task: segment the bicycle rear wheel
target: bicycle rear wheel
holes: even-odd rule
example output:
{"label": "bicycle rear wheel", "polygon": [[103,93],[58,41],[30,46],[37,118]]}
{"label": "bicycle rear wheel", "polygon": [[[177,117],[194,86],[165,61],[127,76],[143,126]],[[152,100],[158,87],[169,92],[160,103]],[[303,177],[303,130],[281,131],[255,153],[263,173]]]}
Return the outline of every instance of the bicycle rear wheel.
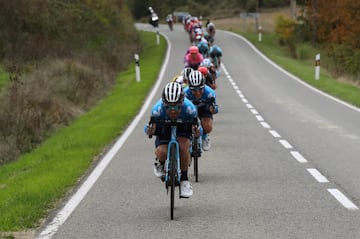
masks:
{"label": "bicycle rear wheel", "polygon": [[195,181],[198,182],[198,165],[199,151],[200,149],[199,148],[198,139],[194,139],[193,141],[192,150],[192,156],[194,163],[194,171]]}
{"label": "bicycle rear wheel", "polygon": [[194,162],[194,171],[195,181],[198,182],[198,158],[196,155],[194,158],[193,156]]}
{"label": "bicycle rear wheel", "polygon": [[171,189],[169,190],[171,191],[170,196],[170,217],[172,221],[174,217],[175,195],[175,184],[177,179],[176,178],[176,145],[174,144],[172,144],[170,150],[171,150],[170,157],[170,171],[169,175],[170,185]]}

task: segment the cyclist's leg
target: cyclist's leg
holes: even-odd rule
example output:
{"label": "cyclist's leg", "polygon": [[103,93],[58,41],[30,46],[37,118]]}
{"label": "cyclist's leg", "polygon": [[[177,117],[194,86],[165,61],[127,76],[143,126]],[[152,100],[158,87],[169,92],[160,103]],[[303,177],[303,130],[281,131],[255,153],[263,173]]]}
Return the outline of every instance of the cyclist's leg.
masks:
{"label": "cyclist's leg", "polygon": [[210,133],[212,131],[213,121],[213,116],[211,112],[210,111],[209,105],[207,105],[198,109],[198,115],[200,119],[202,128],[203,128],[203,133],[206,134]]}
{"label": "cyclist's leg", "polygon": [[202,118],[201,119],[201,123],[203,128],[203,132],[206,134],[211,132],[212,131],[213,123],[213,119],[210,117],[204,117]]}
{"label": "cyclist's leg", "polygon": [[161,162],[165,162],[165,161],[167,157],[167,146],[168,148],[167,144],[162,144],[157,147],[156,146],[155,152],[156,158]]}
{"label": "cyclist's leg", "polygon": [[179,137],[178,140],[179,143],[180,157],[181,171],[187,171],[188,169],[189,164],[190,160],[190,154],[189,149],[190,145],[190,141],[188,137]]}
{"label": "cyclist's leg", "polygon": [[161,162],[165,162],[167,155],[168,144],[170,140],[170,131],[166,128],[164,128],[161,135],[157,135],[156,137],[155,144],[155,154],[157,159]]}

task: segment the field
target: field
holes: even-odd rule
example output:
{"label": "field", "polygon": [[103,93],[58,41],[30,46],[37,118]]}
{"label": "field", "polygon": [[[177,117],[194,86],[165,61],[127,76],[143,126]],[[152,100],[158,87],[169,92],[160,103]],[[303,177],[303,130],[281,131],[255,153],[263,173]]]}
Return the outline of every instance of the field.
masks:
{"label": "field", "polygon": [[[220,19],[211,19],[215,24],[216,27],[222,29],[231,31],[244,32],[256,32],[256,22],[255,18],[241,18],[239,13],[239,15],[230,18]],[[279,9],[266,10],[260,11],[259,19],[258,20],[259,26],[261,26],[264,33],[269,32],[274,32],[275,26],[275,21],[276,17],[281,16],[281,15],[286,17],[291,18],[291,12],[290,8],[283,8]],[[298,7],[297,12],[301,11]]]}

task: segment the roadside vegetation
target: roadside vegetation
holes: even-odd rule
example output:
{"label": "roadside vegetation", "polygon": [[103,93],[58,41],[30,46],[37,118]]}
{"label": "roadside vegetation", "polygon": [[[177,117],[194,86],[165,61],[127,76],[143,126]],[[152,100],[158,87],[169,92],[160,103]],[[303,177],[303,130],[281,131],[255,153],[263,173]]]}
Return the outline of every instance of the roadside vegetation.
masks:
{"label": "roadside vegetation", "polygon": [[126,5],[118,0],[94,0],[90,1],[17,1],[1,1],[0,6],[0,11],[2,27],[0,33],[0,63],[6,73],[0,75],[0,106],[0,165],[16,160],[20,155],[29,152],[36,147],[54,132],[60,128],[68,125],[75,119],[90,109],[111,90],[115,81],[115,74],[124,69],[133,59],[133,54],[141,50],[141,45],[138,33],[135,29],[131,15]]}
{"label": "roadside vegetation", "polygon": [[162,38],[159,45],[156,44],[154,33],[141,32],[144,48],[141,54],[141,82],[135,82],[135,64],[131,63],[127,70],[118,75],[113,89],[104,99],[88,112],[84,114],[67,127],[59,129],[47,140],[30,152],[19,157],[17,161],[3,165],[0,169],[0,230],[4,235],[15,235],[7,232],[11,232],[34,228],[41,224],[41,219],[47,215],[48,211],[56,207],[58,203],[72,188],[86,173],[97,160],[96,156],[100,156],[104,150],[123,132],[130,121],[137,113],[157,77],[166,52],[166,41]]}

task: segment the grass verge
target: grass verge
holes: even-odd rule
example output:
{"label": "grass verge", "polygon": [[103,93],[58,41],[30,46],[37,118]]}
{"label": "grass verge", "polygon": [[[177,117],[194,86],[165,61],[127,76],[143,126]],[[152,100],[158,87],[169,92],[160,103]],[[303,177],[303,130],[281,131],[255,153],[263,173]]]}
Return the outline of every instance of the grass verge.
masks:
{"label": "grass verge", "polygon": [[127,71],[121,73],[117,78],[116,85],[110,94],[100,102],[93,109],[76,120],[68,127],[59,130],[41,145],[30,153],[22,156],[16,161],[0,167],[0,232],[13,232],[36,227],[47,214],[49,210],[53,209],[56,205],[87,171],[96,160],[97,156],[101,154],[106,146],[111,144],[125,129],[128,124],[137,113],[152,86],[156,80],[166,52],[166,41],[162,38],[160,45],[156,44],[154,33],[150,32],[140,32],[144,43],[144,50],[141,56],[141,82],[135,82],[135,64],[130,65]]}
{"label": "grass verge", "polygon": [[284,69],[296,76],[310,85],[337,98],[356,106],[360,108],[360,89],[357,87],[349,83],[337,81],[324,67],[321,67],[320,78],[319,80],[315,80],[315,69],[314,65],[315,61],[315,55],[319,53],[317,49],[311,48],[308,49],[309,53],[314,59],[309,59],[299,60],[291,58],[287,52],[286,48],[279,47],[278,41],[276,35],[271,33],[263,34],[262,41],[258,42],[258,35],[250,32],[234,32],[245,37],[269,58]]}
{"label": "grass verge", "polygon": [[0,91],[8,84],[9,80],[9,74],[3,69],[4,68],[0,66]]}

